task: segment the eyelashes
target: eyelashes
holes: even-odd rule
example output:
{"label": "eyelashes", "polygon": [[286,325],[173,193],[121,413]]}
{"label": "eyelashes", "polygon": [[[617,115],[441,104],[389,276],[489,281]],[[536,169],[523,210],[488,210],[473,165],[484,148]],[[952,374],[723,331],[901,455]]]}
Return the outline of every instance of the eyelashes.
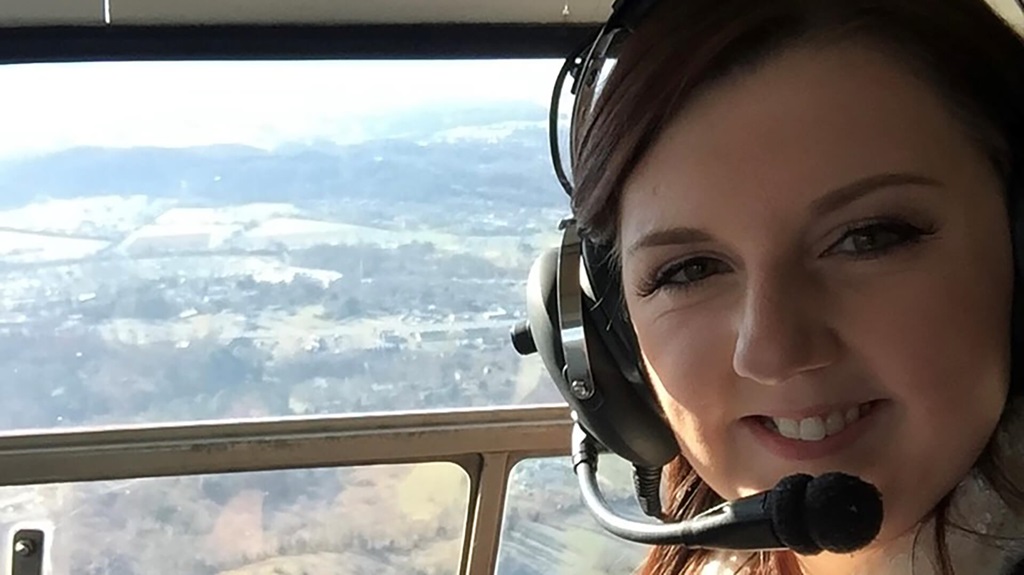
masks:
{"label": "eyelashes", "polygon": [[712,256],[697,256],[674,262],[641,279],[637,292],[640,297],[647,297],[665,289],[688,290],[700,284],[713,275],[730,271],[729,264]]}
{"label": "eyelashes", "polygon": [[[937,228],[932,224],[924,226],[917,226],[904,220],[890,219],[855,224],[848,226],[838,241],[833,244],[822,255],[844,254],[857,259],[871,259],[883,256],[893,250],[913,245],[937,233]],[[839,249],[845,246],[845,250]]]}
{"label": "eyelashes", "polygon": [[[932,224],[920,226],[901,218],[881,218],[850,224],[842,231],[840,237],[827,248],[819,257],[844,257],[853,260],[870,260],[884,257],[890,254],[916,245],[924,239],[937,233],[937,228]],[[643,298],[665,291],[689,291],[700,287],[716,276],[733,272],[731,264],[713,255],[697,255],[671,262],[640,278],[636,290],[638,296]]]}

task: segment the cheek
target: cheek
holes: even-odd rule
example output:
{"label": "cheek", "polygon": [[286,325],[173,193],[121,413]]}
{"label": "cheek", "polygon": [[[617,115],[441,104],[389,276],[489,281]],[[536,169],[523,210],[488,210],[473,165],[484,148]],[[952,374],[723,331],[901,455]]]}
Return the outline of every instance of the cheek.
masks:
{"label": "cheek", "polygon": [[656,317],[634,316],[637,336],[645,364],[655,389],[663,401],[678,404],[699,417],[713,419],[723,415],[727,404],[728,391],[734,378],[731,359],[736,337],[730,328],[731,322],[725,314],[706,311],[684,313],[669,313]]}
{"label": "cheek", "polygon": [[892,418],[887,421],[886,435],[860,463],[862,474],[877,485],[893,500],[901,502],[892,508],[888,521],[896,532],[909,527],[927,512],[943,494],[950,492],[975,464],[995,430],[1005,405],[1009,376],[1010,279],[994,271],[1001,267],[973,266],[971,260],[955,260],[929,277],[923,274],[903,277],[881,290],[850,299],[842,315],[849,361],[875,390],[892,400]]}
{"label": "cheek", "polygon": [[[1013,293],[1013,259],[1009,229],[1005,224],[1002,201],[997,194],[979,194],[974,200],[960,205],[948,215],[947,234],[906,277],[895,277],[879,287],[873,303],[866,298],[858,304],[860,309],[875,309],[873,314],[859,316],[873,324],[860,332],[885,342],[871,347],[878,356],[878,362],[892,367],[881,375],[904,383],[904,389],[894,389],[916,405],[948,415],[961,414],[955,425],[945,425],[946,429],[971,425],[971,411],[988,412],[992,407],[990,401],[1005,394],[1009,379],[1011,309]],[[851,310],[849,321],[856,321],[857,310]],[[870,342],[861,341],[859,346],[866,349]]]}
{"label": "cheek", "polygon": [[[870,314],[862,314],[859,319],[860,331],[850,331],[860,339],[850,342],[855,349],[863,353],[866,366],[887,390],[910,405],[927,405],[938,407],[957,397],[972,397],[990,392],[1004,392],[1008,376],[1008,324],[1004,321],[1009,310],[1001,317],[986,313],[988,305],[975,306],[972,313],[964,313],[969,306],[959,310],[935,306],[928,303],[949,303],[935,293],[907,299],[902,307],[894,300],[891,305],[874,306]],[[963,412],[970,406],[948,406]]]}
{"label": "cheek", "polygon": [[634,317],[638,341],[643,352],[643,361],[656,396],[671,421],[684,455],[708,480],[715,474],[715,468],[726,474],[728,459],[723,454],[731,453],[735,448],[728,444],[729,437],[721,432],[734,417],[735,403],[732,393],[735,383],[731,360],[735,339],[726,316],[717,312],[670,313],[655,317]]}
{"label": "cheek", "polygon": [[843,315],[846,342],[852,361],[882,393],[894,400],[903,414],[905,428],[901,431],[909,446],[913,443],[932,452],[945,442],[950,463],[965,469],[969,467],[993,430],[1004,405],[1009,379],[1010,290],[996,287],[1009,284],[1009,279],[966,266],[943,277],[906,278],[885,290],[884,296],[852,298]]}
{"label": "cheek", "polygon": [[922,417],[958,416],[956,428],[972,424],[971,412],[988,413],[1005,393],[1008,384],[1010,348],[1009,342],[1012,293],[1012,256],[1001,240],[968,242],[937,257],[911,272],[880,281],[876,279],[861,293],[841,298],[836,323],[843,326],[843,336],[854,361],[862,364],[876,382]]}

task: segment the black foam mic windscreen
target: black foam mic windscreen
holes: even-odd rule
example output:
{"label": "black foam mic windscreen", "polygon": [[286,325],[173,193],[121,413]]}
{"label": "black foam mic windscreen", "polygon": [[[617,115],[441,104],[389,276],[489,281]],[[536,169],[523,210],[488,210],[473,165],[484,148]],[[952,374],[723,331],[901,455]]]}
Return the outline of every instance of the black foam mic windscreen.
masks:
{"label": "black foam mic windscreen", "polygon": [[797,474],[785,477],[767,495],[766,503],[776,535],[785,546],[801,554],[813,554],[823,551],[845,553],[859,549],[871,541],[880,529],[883,516],[883,509],[880,492],[874,486],[850,475],[834,472],[813,478],[805,474]]}

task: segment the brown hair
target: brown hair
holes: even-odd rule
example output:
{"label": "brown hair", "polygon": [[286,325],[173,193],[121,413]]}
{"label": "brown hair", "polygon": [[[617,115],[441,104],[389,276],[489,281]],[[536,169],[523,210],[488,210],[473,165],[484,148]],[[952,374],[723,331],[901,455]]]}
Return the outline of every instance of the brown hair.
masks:
{"label": "brown hair", "polygon": [[[754,65],[791,46],[851,39],[868,40],[900,57],[910,71],[922,77],[941,94],[991,160],[1006,184],[1008,209],[1020,219],[1024,213],[1017,206],[1024,175],[1024,41],[982,0],[665,0],[657,4],[622,46],[615,65],[589,114],[578,124],[572,168],[576,184],[572,200],[573,211],[584,237],[616,251],[620,199],[625,182],[670,121],[688,101],[720,79]],[[665,468],[668,515],[677,518],[691,517],[721,501],[680,455]],[[667,546],[653,548],[639,572],[645,575],[696,575],[710,555],[704,551]],[[975,466],[1010,506],[1024,508],[1024,494],[1009,476],[993,439]],[[759,553],[744,565],[749,572],[760,575],[798,572],[793,556],[786,553]],[[941,571],[948,575],[953,573],[945,543],[949,495],[932,510]],[[1019,268],[1014,302],[1015,318],[1021,317],[1022,292]],[[1021,395],[1024,381],[1015,370],[1011,383],[1011,396]],[[1016,224],[1017,262],[1021,261],[1020,245],[1024,224]],[[1013,365],[1020,370],[1024,359],[1014,345]],[[1015,330],[1024,323],[1015,319]]]}

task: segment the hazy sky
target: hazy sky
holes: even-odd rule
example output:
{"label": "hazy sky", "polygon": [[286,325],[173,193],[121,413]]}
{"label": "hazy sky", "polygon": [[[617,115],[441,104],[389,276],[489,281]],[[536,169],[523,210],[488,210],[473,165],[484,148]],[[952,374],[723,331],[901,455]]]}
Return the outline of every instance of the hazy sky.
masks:
{"label": "hazy sky", "polygon": [[219,143],[243,143],[271,147],[281,141],[332,136],[330,132],[347,119],[371,112],[400,109],[424,103],[510,99],[547,103],[560,61],[493,60],[489,61],[329,62],[140,62],[9,65],[0,67],[0,156],[22,155],[79,145],[158,145],[173,146]]}

